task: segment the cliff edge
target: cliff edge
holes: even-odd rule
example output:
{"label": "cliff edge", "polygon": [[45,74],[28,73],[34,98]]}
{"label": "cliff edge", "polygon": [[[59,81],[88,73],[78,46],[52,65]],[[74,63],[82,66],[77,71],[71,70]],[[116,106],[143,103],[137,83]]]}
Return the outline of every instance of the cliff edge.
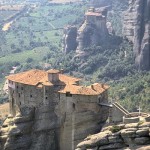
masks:
{"label": "cliff edge", "polygon": [[140,70],[150,70],[150,0],[129,0],[129,7],[127,11],[125,12],[124,19],[123,35],[130,41],[133,42],[133,47],[135,58],[135,62],[137,66]]}
{"label": "cliff edge", "polygon": [[97,134],[88,136],[85,140],[77,145],[77,149],[75,150],[88,150],[86,149],[95,150],[137,150],[149,150],[150,148],[150,122],[138,122],[140,123],[121,124],[112,126],[108,126],[102,129],[102,132],[101,132]]}

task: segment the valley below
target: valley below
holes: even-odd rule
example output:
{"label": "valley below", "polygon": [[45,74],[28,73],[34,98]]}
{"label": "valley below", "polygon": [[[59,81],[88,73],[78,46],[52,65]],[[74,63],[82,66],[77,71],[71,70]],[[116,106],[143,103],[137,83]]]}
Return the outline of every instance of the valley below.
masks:
{"label": "valley below", "polygon": [[[136,150],[150,150],[150,121],[149,117],[150,111],[150,0],[110,0],[106,1],[102,0],[36,0],[22,1],[14,0],[12,1],[0,1],[0,94],[0,150],[72,150],[123,150],[127,149]],[[83,97],[70,104],[72,95],[71,90],[74,92],[76,88],[69,87],[67,92],[64,94],[68,103],[65,104],[65,99],[55,95],[50,99],[55,101],[51,103],[43,101],[38,105],[34,106],[33,94],[22,96],[25,88],[20,86],[21,91],[15,95],[19,94],[17,98],[22,97],[22,101],[15,104],[16,100],[9,98],[15,94],[10,92],[9,88],[15,85],[10,85],[10,81],[6,79],[8,76],[32,70],[31,71],[41,71],[45,72],[52,71],[52,74],[62,73],[68,76],[72,76],[81,79],[80,84],[85,87],[78,91]],[[90,93],[89,88],[96,91],[93,86],[101,82],[101,88],[105,89],[105,85],[109,85],[108,94],[103,94],[109,99],[103,103],[101,95],[96,102],[94,97],[92,102],[90,95],[85,101],[82,91]],[[38,90],[44,86],[48,86],[49,76],[47,81],[40,80],[35,86]],[[24,99],[29,97],[30,97],[32,106],[20,106],[24,103]],[[12,106],[16,111],[15,115],[11,112]],[[50,82],[54,87],[59,85]],[[22,82],[22,78],[15,83]],[[41,95],[35,101],[39,101]],[[46,94],[44,100],[48,99]],[[57,98],[63,100],[58,102]],[[65,85],[62,81],[61,86]],[[53,71],[51,69],[59,69]],[[43,91],[48,92],[44,88]],[[68,148],[66,144],[68,140]],[[17,84],[16,89],[19,89]],[[141,116],[144,115],[144,120]],[[38,79],[41,78],[43,73]],[[32,76],[28,75],[27,78]],[[86,125],[88,129],[85,129]]]}

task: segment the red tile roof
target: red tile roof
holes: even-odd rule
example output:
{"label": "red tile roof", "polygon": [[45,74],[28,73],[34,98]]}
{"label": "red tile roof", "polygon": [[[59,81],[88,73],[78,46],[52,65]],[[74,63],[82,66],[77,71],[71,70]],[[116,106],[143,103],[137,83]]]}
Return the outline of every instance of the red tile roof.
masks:
{"label": "red tile roof", "polygon": [[[24,84],[29,85],[37,85],[38,83],[42,83],[44,85],[51,86],[54,84],[48,81],[48,73],[52,72],[53,73],[55,72],[56,74],[56,70],[46,71],[34,69],[32,70],[31,70],[24,72],[8,76],[7,79],[15,82]],[[80,81],[80,79],[72,77],[62,74],[59,73],[59,77],[60,83],[69,84],[74,84],[78,81]]]}
{"label": "red tile roof", "polygon": [[106,85],[102,85],[97,83],[95,84],[94,84],[90,86],[87,87],[83,86],[71,85],[67,85],[61,90],[57,92],[63,93],[70,92],[70,94],[83,95],[98,95],[102,93],[108,89],[110,87]]}
{"label": "red tile roof", "polygon": [[89,16],[95,16],[99,17],[103,15],[102,14],[97,12],[88,12],[84,15]]}
{"label": "red tile roof", "polygon": [[[110,87],[106,85],[103,85],[96,83],[92,85],[87,87],[83,86],[79,86],[75,83],[81,80],[80,79],[65,75],[60,73],[61,72],[57,70],[53,70],[47,71],[39,70],[33,69],[35,70],[31,70],[24,72],[8,76],[7,78],[8,80],[23,84],[36,86],[37,88],[41,88],[44,86],[42,85],[48,86],[59,85],[63,85],[62,88],[57,92],[62,93],[70,92],[71,94],[84,95],[98,95],[102,93]],[[55,83],[50,83],[52,82],[48,81],[48,74],[50,73],[59,73],[59,81]]]}

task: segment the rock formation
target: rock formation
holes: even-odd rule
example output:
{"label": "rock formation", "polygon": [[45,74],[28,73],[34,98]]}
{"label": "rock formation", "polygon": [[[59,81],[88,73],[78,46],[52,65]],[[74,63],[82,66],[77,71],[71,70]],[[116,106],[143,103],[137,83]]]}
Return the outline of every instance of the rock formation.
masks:
{"label": "rock formation", "polygon": [[123,33],[124,35],[128,40],[133,42],[133,46],[135,57],[135,62],[139,69],[144,70],[150,70],[150,0],[129,0],[129,8],[125,13],[124,20],[124,24]]}
{"label": "rock formation", "polygon": [[53,150],[58,149],[58,145],[56,139],[57,133],[55,129],[56,128],[57,128],[55,121],[54,122],[55,117],[54,113],[53,113],[49,111],[50,107],[42,107],[38,109],[28,108],[27,107],[21,109],[21,114],[17,114],[15,118],[11,116],[8,117],[3,124],[3,125],[0,131],[0,142],[1,150],[46,150],[51,149]]}
{"label": "rock formation", "polygon": [[5,120],[0,131],[0,150],[74,150],[77,144],[90,134],[94,134],[99,132],[106,121],[108,117],[109,113],[109,108],[100,103],[108,104],[108,95],[107,91],[109,88],[109,86],[102,84],[95,83],[89,86],[83,86],[79,85],[80,79],[72,77],[62,74],[62,71],[54,70],[52,69],[48,71],[38,70],[34,70],[24,72],[13,75],[7,77],[8,81],[9,93],[10,111],[11,115]]}
{"label": "rock formation", "polygon": [[86,149],[95,150],[126,150],[124,149],[133,150],[149,150],[150,148],[150,122],[138,122],[140,123],[121,124],[112,126],[108,126],[102,129],[102,132],[101,132],[97,134],[88,136],[85,140],[77,145],[77,149],[75,150],[88,150]]}
{"label": "rock formation", "polygon": [[64,33],[63,42],[64,48],[63,49],[65,53],[67,53],[73,50],[75,51],[77,47],[77,41],[76,43],[77,33],[77,27],[73,26],[68,26],[64,28]]}
{"label": "rock formation", "polygon": [[81,56],[82,53],[84,56],[85,49],[94,46],[100,46],[103,44],[107,43],[109,36],[110,35],[114,35],[114,31],[111,22],[107,22],[107,11],[109,7],[110,6],[107,6],[98,8],[90,7],[88,11],[85,14],[85,19],[83,23],[79,28],[77,31],[77,27],[73,26],[68,26],[64,29],[64,33],[63,42],[64,47],[63,49],[65,53],[67,53],[73,50],[77,50],[75,51]]}
{"label": "rock formation", "polygon": [[[101,127],[101,123],[105,121],[108,115],[107,110],[102,110],[106,112],[105,115],[100,115],[104,112],[100,111],[98,113],[90,111],[83,111],[79,113],[74,114],[74,118],[72,118],[72,113],[71,115],[67,114],[67,118],[62,118],[62,120],[65,120],[65,123],[57,122],[57,116],[53,109],[49,106],[42,106],[40,107],[35,109],[31,108],[24,108],[21,110],[22,114],[17,114],[16,117],[9,116],[5,121],[0,131],[0,150],[60,150],[58,149],[65,150],[72,150],[67,146],[69,145],[73,142],[71,137],[69,137],[70,133],[71,131],[72,133],[72,125],[76,126],[75,127],[75,134],[73,131],[75,138],[75,145],[82,140],[84,136],[85,139],[85,135],[99,132]],[[68,141],[68,145],[64,145],[67,147],[58,147],[66,140]],[[88,124],[90,128],[84,128],[84,124]],[[74,120],[71,120],[75,122],[71,122],[70,119],[71,118]],[[62,135],[63,139],[59,136]],[[90,106],[84,106],[87,107],[92,107]],[[77,117],[76,116],[78,115],[78,119],[76,119]],[[60,124],[62,125],[60,129]],[[62,131],[66,128],[64,132]],[[63,132],[64,134],[63,136],[62,134]],[[71,149],[74,150],[74,148]],[[63,138],[66,137],[65,139]]]}
{"label": "rock formation", "polygon": [[100,9],[90,8],[86,14],[85,15],[85,20],[81,27],[79,28],[78,32],[77,41],[78,43],[77,52],[81,52],[82,51],[86,48],[90,47],[91,46],[98,46],[102,44],[105,41],[108,36],[108,30],[106,25],[107,15],[107,9],[105,8]]}

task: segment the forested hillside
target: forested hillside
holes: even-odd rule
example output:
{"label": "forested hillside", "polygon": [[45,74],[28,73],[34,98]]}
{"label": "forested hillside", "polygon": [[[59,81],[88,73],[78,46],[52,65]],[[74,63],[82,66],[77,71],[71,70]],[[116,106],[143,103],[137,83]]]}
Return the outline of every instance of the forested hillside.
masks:
{"label": "forested hillside", "polygon": [[[108,13],[108,21],[112,22],[112,25],[117,36],[110,36],[107,41],[100,46],[93,46],[83,50],[88,54],[84,58],[76,57],[76,52],[71,52],[66,55],[62,52],[62,47],[63,27],[69,24],[79,26],[80,26],[84,19],[84,13],[88,5],[86,2],[82,3],[57,4],[53,5],[47,3],[43,5],[38,5],[28,13],[21,17],[15,22],[14,22],[9,30],[5,32],[1,31],[1,39],[0,60],[0,87],[3,87],[4,81],[4,77],[8,75],[13,66],[17,66],[17,72],[27,70],[32,68],[45,69],[55,68],[60,69],[64,69],[66,73],[83,78],[87,85],[91,82],[100,82],[107,83],[111,86],[109,97],[110,101],[118,101],[124,105],[129,110],[136,111],[139,106],[139,104],[143,111],[150,111],[150,72],[142,71],[138,71],[134,63],[133,49],[132,44],[122,38],[122,25],[123,13],[127,8],[128,1],[118,0],[111,0],[111,7]],[[1,94],[1,101],[4,100],[4,95]]]}
{"label": "forested hillside", "polygon": [[[51,66],[51,62],[55,60],[56,55],[61,52],[62,48],[63,29],[66,25],[71,24],[78,24],[83,21],[84,15],[85,7],[84,3],[78,3],[56,4],[52,4],[48,2],[46,3],[43,2],[35,4],[31,3],[34,7],[28,12],[22,15],[17,20],[13,20],[10,28],[6,31],[1,31],[5,23],[1,22],[0,31],[0,62],[0,101],[2,102],[7,99],[7,95],[3,94],[3,90],[2,89],[4,85],[5,78],[15,66],[17,66],[17,71],[22,71],[27,70],[33,68],[43,69]],[[8,18],[13,12],[9,10],[2,10],[0,16],[3,20],[3,13],[7,14]],[[18,1],[13,1],[14,5],[18,4]],[[31,7],[28,4],[27,7]],[[46,59],[49,58],[49,61]]]}

